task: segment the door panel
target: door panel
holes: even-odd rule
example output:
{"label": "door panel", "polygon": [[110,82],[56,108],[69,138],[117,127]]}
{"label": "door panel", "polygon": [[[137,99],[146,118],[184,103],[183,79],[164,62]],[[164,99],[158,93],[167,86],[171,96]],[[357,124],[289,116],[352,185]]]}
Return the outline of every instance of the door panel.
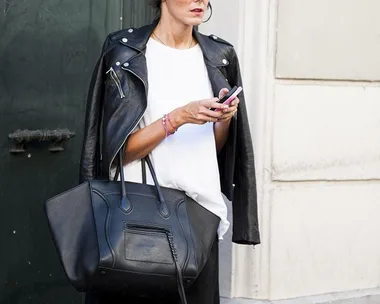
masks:
{"label": "door panel", "polygon": [[143,0],[145,1],[137,0],[123,1],[123,28],[134,27],[139,27],[145,25],[143,24],[151,23],[156,16],[157,18],[157,12],[148,5],[149,0]]}
{"label": "door panel", "polygon": [[[123,7],[135,1],[103,0],[51,0],[15,1],[9,0],[1,3],[0,28],[0,199],[0,304],[31,303],[52,303],[56,304],[81,303],[81,297],[71,286],[66,279],[51,240],[43,210],[43,204],[46,199],[77,184],[79,169],[79,159],[83,132],[85,103],[92,70],[98,57],[102,43],[107,33],[121,28]],[[8,134],[18,129],[52,129],[65,128],[76,133],[75,137],[67,141],[62,152],[50,153],[48,144],[38,142],[27,144],[25,153],[10,154]],[[139,9],[147,9],[147,2],[138,0],[146,4]],[[152,21],[148,20],[139,20],[140,24]]]}

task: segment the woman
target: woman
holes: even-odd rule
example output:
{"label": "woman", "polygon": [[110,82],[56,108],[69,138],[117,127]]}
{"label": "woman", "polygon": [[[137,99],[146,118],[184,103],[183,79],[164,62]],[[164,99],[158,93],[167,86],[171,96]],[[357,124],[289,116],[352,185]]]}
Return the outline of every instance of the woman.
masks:
{"label": "woman", "polygon": [[[237,56],[232,45],[216,36],[204,36],[193,28],[203,22],[212,10],[208,0],[156,0],[151,3],[159,10],[160,16],[153,24],[137,29],[126,29],[109,35],[104,43],[102,55],[96,66],[90,89],[86,118],[85,136],[81,162],[81,180],[103,177],[114,178],[115,157],[125,143],[124,171],[127,180],[141,182],[142,174],[140,159],[149,155],[154,165],[160,185],[182,190],[189,196],[220,218],[218,234],[208,261],[200,276],[187,292],[188,303],[219,303],[218,266],[218,242],[228,229],[227,210],[222,193],[233,202],[233,242],[254,245],[260,243],[258,230],[254,160],[246,108],[243,93],[228,106],[217,103],[218,98],[226,94],[231,87],[242,84]],[[133,299],[127,295],[92,294],[87,296],[87,303],[146,303],[141,299]],[[177,303],[175,299],[166,299],[163,303]]]}

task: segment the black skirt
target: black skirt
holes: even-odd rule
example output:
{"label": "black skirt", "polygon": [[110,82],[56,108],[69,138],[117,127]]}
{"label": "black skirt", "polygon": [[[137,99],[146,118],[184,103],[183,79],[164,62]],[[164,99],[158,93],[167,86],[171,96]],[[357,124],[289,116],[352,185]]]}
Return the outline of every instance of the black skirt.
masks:
{"label": "black skirt", "polygon": [[[198,278],[193,284],[186,294],[187,298],[188,304],[220,304],[219,283],[219,243],[217,239],[214,244],[208,261]],[[85,304],[152,304],[150,303],[159,304],[180,304],[179,297],[166,299],[159,301],[155,299],[145,299],[128,297],[128,295],[113,295],[107,294],[87,293]]]}

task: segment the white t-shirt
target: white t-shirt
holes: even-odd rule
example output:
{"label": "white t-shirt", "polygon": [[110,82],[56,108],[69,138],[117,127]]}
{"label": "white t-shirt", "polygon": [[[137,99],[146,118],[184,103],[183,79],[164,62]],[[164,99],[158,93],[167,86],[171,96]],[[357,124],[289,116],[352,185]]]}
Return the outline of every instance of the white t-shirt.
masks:
{"label": "white t-shirt", "polygon": [[[162,186],[181,190],[201,205],[221,218],[218,232],[220,240],[230,226],[227,220],[227,208],[221,190],[213,126],[212,122],[202,125],[186,124],[179,128],[177,132],[164,140],[151,152],[150,156],[156,172],[159,183]],[[151,38],[147,44],[146,54],[149,86],[148,97],[148,106],[143,118],[140,123],[140,129],[154,122],[165,114],[192,101],[215,97],[212,90],[201,47],[197,45],[189,49],[181,50],[171,48],[160,43]],[[125,180],[136,182],[141,182],[141,164],[139,160],[124,166]],[[146,182],[153,184],[149,173]]]}

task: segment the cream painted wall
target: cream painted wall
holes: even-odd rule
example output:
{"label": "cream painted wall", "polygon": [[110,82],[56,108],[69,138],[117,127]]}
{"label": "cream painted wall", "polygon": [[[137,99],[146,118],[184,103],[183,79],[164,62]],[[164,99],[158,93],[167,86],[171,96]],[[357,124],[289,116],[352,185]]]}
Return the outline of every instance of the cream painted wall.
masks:
{"label": "cream painted wall", "polygon": [[380,9],[380,1],[375,0],[279,0],[277,52],[276,77],[284,78],[294,78],[354,80],[380,80],[380,21],[378,13]]}
{"label": "cream painted wall", "polygon": [[380,81],[380,25],[378,15],[380,4],[379,0],[234,0],[214,0],[214,17],[209,24],[200,26],[202,31],[215,33],[235,44],[241,62],[256,159],[262,244],[254,250],[241,246],[233,246],[229,296],[271,300],[380,287],[380,222],[378,218],[380,210]]}
{"label": "cream painted wall", "polygon": [[[380,241],[380,223],[378,219],[380,191],[380,160],[379,153],[380,109],[378,101],[380,97],[379,75],[380,27],[375,11],[380,10],[380,2],[375,0],[277,0],[276,21],[277,37],[272,42],[276,52],[272,121],[271,168],[272,189],[270,198],[271,216],[270,298],[275,299],[376,287],[380,286]],[[319,79],[319,81],[304,81],[300,79]]]}
{"label": "cream painted wall", "polygon": [[343,182],[339,183],[329,182],[295,183],[275,186],[271,192],[269,203],[271,207],[271,224],[270,287],[270,299],[280,299],[352,290],[374,288],[379,286],[380,244],[380,230],[378,216],[380,209],[379,199],[380,195],[380,182]]}
{"label": "cream painted wall", "polygon": [[341,180],[368,180],[380,178],[380,116],[380,86],[358,85],[354,83],[346,84],[331,84],[327,83],[311,84],[304,84],[296,82],[289,82],[285,84],[276,84],[275,89],[272,162],[272,179],[278,181]]}

